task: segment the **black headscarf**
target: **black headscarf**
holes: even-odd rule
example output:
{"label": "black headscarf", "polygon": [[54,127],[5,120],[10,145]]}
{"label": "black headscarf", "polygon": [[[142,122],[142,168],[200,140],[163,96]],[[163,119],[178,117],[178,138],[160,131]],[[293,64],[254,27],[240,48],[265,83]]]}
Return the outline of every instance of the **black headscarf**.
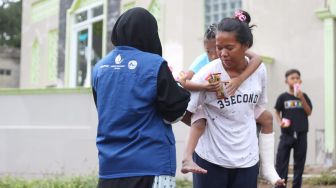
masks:
{"label": "black headscarf", "polygon": [[158,33],[158,29],[157,22],[153,15],[143,8],[137,7],[138,8],[133,8],[127,11],[120,16],[116,22],[113,29],[111,39],[113,45],[118,46],[130,46],[138,49],[142,51],[147,52],[153,53],[162,56],[162,49],[161,44]]}

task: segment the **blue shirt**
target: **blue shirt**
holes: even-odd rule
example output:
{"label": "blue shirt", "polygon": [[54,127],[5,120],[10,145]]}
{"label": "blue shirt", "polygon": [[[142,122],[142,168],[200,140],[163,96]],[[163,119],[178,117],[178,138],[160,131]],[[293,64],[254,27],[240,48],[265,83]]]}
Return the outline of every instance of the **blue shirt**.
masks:
{"label": "blue shirt", "polygon": [[118,46],[104,58],[100,62],[96,64],[93,70],[93,88],[96,92],[97,108],[99,121],[96,141],[98,150],[99,162],[99,177],[103,179],[117,178],[137,176],[160,175],[175,175],[176,164],[175,141],[171,125],[164,122],[162,117],[155,108],[155,102],[157,95],[157,78],[160,67],[164,60],[161,56],[141,51],[131,47],[123,46]]}
{"label": "blue shirt", "polygon": [[208,57],[206,53],[203,54],[197,57],[189,68],[189,70],[194,71],[192,72],[196,73],[203,67],[210,62]]}

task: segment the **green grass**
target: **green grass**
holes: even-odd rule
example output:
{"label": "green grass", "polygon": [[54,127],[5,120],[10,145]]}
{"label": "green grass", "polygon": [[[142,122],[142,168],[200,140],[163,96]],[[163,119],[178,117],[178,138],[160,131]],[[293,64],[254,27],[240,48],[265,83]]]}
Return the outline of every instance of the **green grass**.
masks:
{"label": "green grass", "polygon": [[184,179],[183,180],[179,179],[181,180],[176,180],[176,188],[192,188],[192,182],[188,180]]}
{"label": "green grass", "polygon": [[322,175],[318,177],[315,177],[309,178],[306,180],[305,181],[306,184],[313,185],[336,185],[336,176],[329,173],[322,173]]}
{"label": "green grass", "polygon": [[[0,188],[96,188],[98,180],[97,180],[96,176],[79,176],[77,177],[57,177],[53,178],[33,179],[30,180],[22,178],[6,177],[4,177],[0,178]],[[176,182],[177,188],[191,188],[192,186],[190,181],[186,180],[177,180]]]}
{"label": "green grass", "polygon": [[38,179],[34,179],[30,180],[21,178],[5,177],[0,179],[0,188],[95,188],[97,185],[97,178],[94,176],[84,176],[80,177],[60,177],[52,178]]}
{"label": "green grass", "polygon": [[[98,181],[97,177],[94,175],[90,175],[88,176],[64,177],[63,176],[50,178],[30,179],[19,178],[11,177],[0,177],[0,188],[96,188]],[[325,186],[336,185],[336,176],[332,174],[328,173],[324,173],[318,177],[314,177],[304,180],[304,185],[321,186]],[[184,179],[177,179],[176,182],[176,188],[191,188],[192,186],[191,181]]]}

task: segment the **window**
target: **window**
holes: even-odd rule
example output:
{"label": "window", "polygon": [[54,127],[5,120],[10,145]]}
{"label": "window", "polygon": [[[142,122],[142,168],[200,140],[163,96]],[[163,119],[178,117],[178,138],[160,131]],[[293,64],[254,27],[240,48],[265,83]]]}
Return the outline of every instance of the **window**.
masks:
{"label": "window", "polygon": [[235,9],[235,2],[231,2],[230,5],[231,10],[234,9]]}
{"label": "window", "polygon": [[82,22],[87,20],[87,11],[86,11],[79,13],[75,15],[75,22],[78,23]]}
{"label": "window", "polygon": [[11,74],[11,70],[9,69],[0,69],[0,76],[10,76]]}
{"label": "window", "polygon": [[11,74],[11,70],[7,69],[5,72],[7,76],[10,76]]}
{"label": "window", "polygon": [[211,7],[209,5],[205,5],[205,12],[207,12],[211,11]]}
{"label": "window", "polygon": [[91,87],[91,75],[92,67],[102,58],[103,48],[103,5],[94,5],[96,6],[91,6],[74,14],[74,24],[72,28],[71,51],[70,70],[69,81],[70,87]]}
{"label": "window", "polygon": [[222,2],[222,7],[221,7],[224,12],[227,8],[227,3],[225,1],[223,4]]}
{"label": "window", "polygon": [[92,9],[92,13],[93,17],[99,16],[103,14],[103,6],[102,5],[97,7],[96,7]]}
{"label": "window", "polygon": [[220,9],[219,8],[218,4],[214,4],[213,7],[213,11],[217,11],[216,12]]}
{"label": "window", "polygon": [[241,0],[205,0],[204,2],[205,20],[204,18],[205,22],[204,28],[206,29],[209,25],[213,23],[217,23],[222,19],[225,17],[232,17],[235,10],[240,9],[241,9]]}

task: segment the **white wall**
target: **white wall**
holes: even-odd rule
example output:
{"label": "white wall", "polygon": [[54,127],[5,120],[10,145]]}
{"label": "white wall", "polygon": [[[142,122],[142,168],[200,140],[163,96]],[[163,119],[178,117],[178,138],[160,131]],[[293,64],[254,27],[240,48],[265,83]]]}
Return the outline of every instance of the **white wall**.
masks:
{"label": "white wall", "polygon": [[[97,112],[93,102],[92,93],[85,93],[41,94],[14,94],[6,95],[0,92],[0,103],[7,108],[0,108],[1,117],[0,122],[0,176],[5,175],[9,175],[29,177],[38,177],[52,175],[78,175],[97,174],[98,164],[98,157],[96,143]],[[172,126],[176,137],[177,159],[177,176],[182,178],[180,171],[184,144],[189,128],[185,125],[181,123],[177,123]],[[191,178],[190,174],[183,177]]]}
{"label": "white wall", "polygon": [[162,12],[162,26],[161,39],[163,47],[163,56],[168,62],[168,64],[174,68],[173,73],[174,75],[178,74],[180,70],[187,70],[195,58],[204,52],[203,43],[203,3],[202,1],[184,0],[185,1],[173,0],[165,1],[161,0]]}
{"label": "white wall", "polygon": [[96,173],[97,169],[97,152],[95,143],[97,115],[91,94],[68,93],[70,94],[30,94],[0,95],[0,103],[7,108],[0,108],[0,114],[2,114],[0,120],[0,176],[4,174],[26,176],[41,176],[51,174],[63,174],[67,175],[78,174],[87,174]]}

